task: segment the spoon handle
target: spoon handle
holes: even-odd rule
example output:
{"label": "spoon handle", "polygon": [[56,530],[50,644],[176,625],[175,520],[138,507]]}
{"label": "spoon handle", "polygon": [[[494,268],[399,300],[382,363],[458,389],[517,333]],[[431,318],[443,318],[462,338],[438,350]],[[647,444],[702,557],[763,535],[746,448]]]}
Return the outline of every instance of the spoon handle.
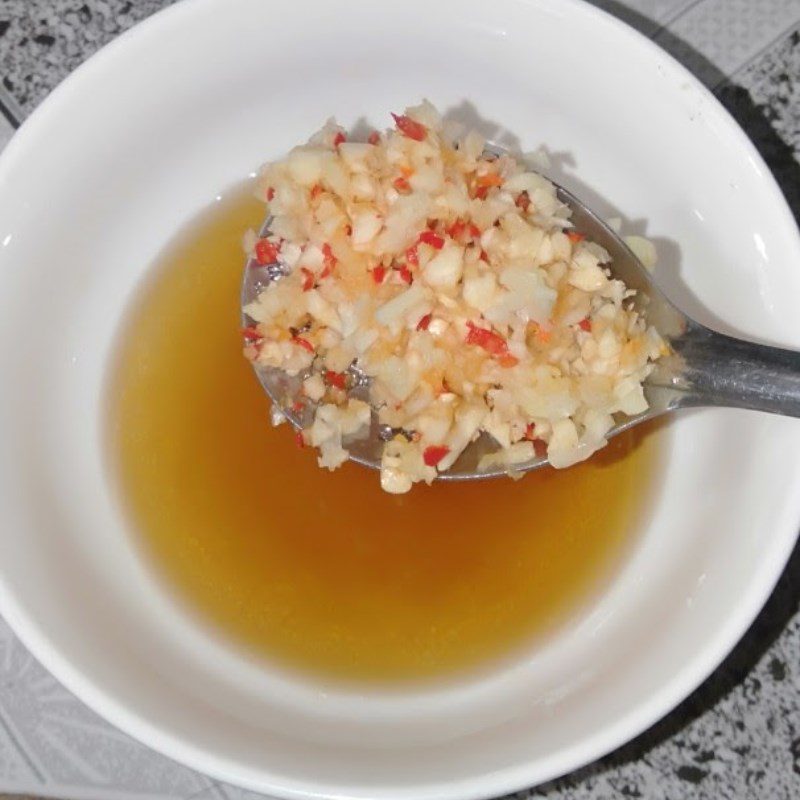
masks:
{"label": "spoon handle", "polygon": [[685,368],[676,384],[684,393],[681,406],[718,406],[753,409],[789,416],[800,417],[800,352],[763,345],[734,338],[693,323],[684,335],[672,343],[675,350],[685,360]]}

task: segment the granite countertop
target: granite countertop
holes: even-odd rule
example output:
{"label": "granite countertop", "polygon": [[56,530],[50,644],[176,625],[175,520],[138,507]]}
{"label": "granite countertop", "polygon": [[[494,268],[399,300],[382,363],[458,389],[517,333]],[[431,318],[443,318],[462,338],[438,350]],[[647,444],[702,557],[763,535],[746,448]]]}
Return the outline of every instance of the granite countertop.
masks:
{"label": "granite countertop", "polygon": [[[590,800],[613,798],[689,798],[699,800],[800,797],[800,619],[797,589],[800,572],[800,549],[796,549],[768,604],[735,650],[702,686],[669,715],[644,734],[598,762],[561,779],[522,793],[518,796]],[[717,94],[750,136],[773,171],[789,201],[796,219],[800,219],[800,0],[594,0],[596,4],[621,17],[677,56]],[[0,791],[82,796],[132,797],[257,798],[254,794],[220,784],[169,762],[106,725],[64,690],[27,653],[0,620]],[[99,48],[133,24],[169,4],[172,0],[0,0],[0,148],[18,125],[66,75]]]}

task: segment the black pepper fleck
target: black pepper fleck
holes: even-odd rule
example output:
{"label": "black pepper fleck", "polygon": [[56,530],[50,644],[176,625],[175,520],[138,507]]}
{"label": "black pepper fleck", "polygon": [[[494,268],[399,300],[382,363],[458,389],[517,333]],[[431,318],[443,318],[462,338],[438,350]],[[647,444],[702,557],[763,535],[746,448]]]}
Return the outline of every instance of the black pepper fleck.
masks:
{"label": "black pepper fleck", "polygon": [[786,677],[786,667],[784,662],[777,658],[772,658],[769,664],[769,668],[772,678],[776,681],[783,681]]}
{"label": "black pepper fleck", "polygon": [[683,780],[694,784],[698,784],[708,775],[707,771],[691,765],[685,765],[680,767],[676,771],[676,775]]}

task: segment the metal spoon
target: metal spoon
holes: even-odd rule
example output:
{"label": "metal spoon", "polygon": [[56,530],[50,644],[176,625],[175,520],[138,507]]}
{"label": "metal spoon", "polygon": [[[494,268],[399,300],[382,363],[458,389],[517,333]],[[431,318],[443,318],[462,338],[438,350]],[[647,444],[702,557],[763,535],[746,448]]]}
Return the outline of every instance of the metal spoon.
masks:
{"label": "metal spoon", "polygon": [[[800,352],[762,345],[730,337],[700,325],[674,306],[664,295],[636,256],[615,231],[567,190],[556,184],[559,199],[570,207],[575,228],[605,248],[612,257],[611,267],[616,277],[636,292],[634,305],[671,345],[674,354],[660,360],[644,386],[649,408],[644,413],[631,417],[620,415],[619,422],[608,434],[609,438],[645,421],[680,408],[714,406],[754,409],[800,418]],[[303,412],[292,411],[293,402],[301,396],[302,376],[291,378],[280,370],[253,365],[263,389],[296,428],[303,428],[312,423],[314,410],[306,404]],[[464,452],[450,469],[438,477],[443,480],[482,479],[506,474],[502,467],[477,470],[481,457],[498,449],[490,435],[482,434]],[[352,461],[379,470],[386,434],[374,415],[369,435],[346,444]],[[260,266],[251,260],[245,268],[242,295],[243,307],[255,299],[263,286],[283,276],[279,265]],[[355,368],[350,368],[354,384],[350,395],[368,400],[368,379]],[[522,473],[548,464],[545,455],[514,467]],[[265,236],[269,229],[269,218],[261,232]],[[244,325],[253,323],[243,312]]]}

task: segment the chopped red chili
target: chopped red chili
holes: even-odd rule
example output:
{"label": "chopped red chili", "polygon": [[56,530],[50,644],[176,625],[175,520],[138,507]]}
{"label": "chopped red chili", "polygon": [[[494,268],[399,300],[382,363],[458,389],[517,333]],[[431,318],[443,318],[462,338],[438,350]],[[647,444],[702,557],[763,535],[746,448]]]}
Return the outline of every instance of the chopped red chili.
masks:
{"label": "chopped red chili", "polygon": [[343,373],[327,370],[324,374],[325,380],[328,384],[344,391],[347,387],[346,379],[346,375]]}
{"label": "chopped red chili", "polygon": [[450,448],[443,445],[433,445],[425,448],[423,452],[423,457],[424,463],[428,466],[435,467],[449,454]]}
{"label": "chopped red chili", "polygon": [[321,248],[325,261],[331,260],[335,261],[336,260],[329,243],[324,243]]}
{"label": "chopped red chili", "polygon": [[278,246],[274,243],[267,239],[260,239],[256,242],[254,250],[257,262],[261,265],[266,265],[274,263],[277,261],[279,250]]}
{"label": "chopped red chili", "polygon": [[308,352],[315,353],[314,346],[308,340],[302,337],[296,336],[292,338],[293,342],[307,350]]}
{"label": "chopped red chili", "polygon": [[547,446],[546,442],[537,436],[534,423],[529,423],[526,428],[524,439],[533,443],[535,455],[538,457],[545,455],[547,450]]}
{"label": "chopped red chili", "polygon": [[423,141],[426,137],[428,130],[426,126],[406,115],[400,115],[392,114],[399,131],[407,137],[417,141]]}
{"label": "chopped red chili", "polygon": [[372,271],[372,275],[374,282],[378,284],[382,283],[385,277],[387,271],[385,266],[378,264]]}
{"label": "chopped red chili", "polygon": [[458,219],[445,229],[445,231],[452,239],[459,239],[466,229],[466,224],[462,219]]}
{"label": "chopped red chili", "polygon": [[578,323],[580,328],[584,331],[591,332],[592,328],[592,324],[590,318],[584,318]]}
{"label": "chopped red chili", "polygon": [[338,261],[329,244],[325,243],[322,247],[323,259],[324,268],[321,277],[326,277],[331,274]]}
{"label": "chopped red chili", "polygon": [[302,289],[305,292],[310,291],[314,287],[315,281],[315,277],[313,273],[308,269],[304,267],[301,267],[301,272],[303,276]]}
{"label": "chopped red chili", "polygon": [[426,331],[428,328],[432,320],[432,314],[428,313],[421,318],[417,324],[416,329],[418,331]]}
{"label": "chopped red chili", "polygon": [[501,176],[495,173],[489,173],[477,177],[477,185],[481,187],[498,187],[503,184],[503,180]]}
{"label": "chopped red chili", "polygon": [[241,333],[247,342],[253,342],[258,341],[264,338],[258,330],[256,325],[250,325],[241,329]]}
{"label": "chopped red chili", "polygon": [[474,238],[480,237],[481,233],[480,229],[473,223],[467,223],[460,219],[458,219],[444,230],[452,239],[460,240],[463,236],[465,232],[468,232],[469,237]]}
{"label": "chopped red chili", "polygon": [[421,233],[418,241],[429,245],[435,249],[439,250],[443,248],[444,244],[444,239],[433,231],[427,230]]}
{"label": "chopped red chili", "polygon": [[470,321],[467,324],[469,330],[466,338],[466,343],[478,346],[485,350],[492,355],[500,357],[509,356],[508,347],[506,340],[494,331],[478,327]]}

